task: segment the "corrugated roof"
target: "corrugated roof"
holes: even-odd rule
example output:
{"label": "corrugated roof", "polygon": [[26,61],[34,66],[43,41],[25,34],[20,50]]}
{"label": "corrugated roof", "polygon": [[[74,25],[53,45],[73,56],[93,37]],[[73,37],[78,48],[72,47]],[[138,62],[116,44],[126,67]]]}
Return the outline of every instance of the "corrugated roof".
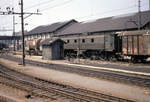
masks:
{"label": "corrugated roof", "polygon": [[48,25],[39,26],[35,28],[27,33],[25,34],[28,35],[35,34],[46,33],[51,32],[49,33],[54,32],[58,30],[64,26],[72,22],[78,22],[74,20],[68,20],[70,21],[59,22]]}
{"label": "corrugated roof", "polygon": [[[129,29],[133,29],[138,28],[138,13],[131,13],[133,14],[129,14],[117,16],[105,18],[99,19],[92,21],[82,22],[76,23],[70,26],[61,32],[60,31],[59,35],[68,34],[86,33],[89,32],[95,32],[112,31],[117,31]],[[142,27],[149,22],[150,22],[150,11],[143,11],[145,12],[141,12],[141,27]]]}

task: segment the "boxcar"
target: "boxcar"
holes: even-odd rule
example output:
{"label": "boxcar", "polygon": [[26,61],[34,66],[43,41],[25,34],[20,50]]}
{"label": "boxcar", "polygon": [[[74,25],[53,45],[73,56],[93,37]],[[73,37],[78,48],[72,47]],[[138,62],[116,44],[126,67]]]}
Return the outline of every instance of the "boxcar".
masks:
{"label": "boxcar", "polygon": [[123,32],[118,35],[122,37],[122,54],[126,56],[131,56],[131,60],[134,61],[139,61],[137,60],[143,61],[149,57],[150,57],[150,30],[136,30],[138,31],[133,31]]}

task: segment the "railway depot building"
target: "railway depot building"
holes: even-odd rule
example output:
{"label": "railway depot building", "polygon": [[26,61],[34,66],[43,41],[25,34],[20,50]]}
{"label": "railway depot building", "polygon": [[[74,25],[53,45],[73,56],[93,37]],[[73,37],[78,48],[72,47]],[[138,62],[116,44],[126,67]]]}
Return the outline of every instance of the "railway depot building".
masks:
{"label": "railway depot building", "polygon": [[55,34],[63,30],[69,26],[77,22],[78,21],[72,20],[68,20],[70,21],[60,22],[59,22],[48,25],[39,26],[30,31],[25,34],[25,41],[29,40],[38,39],[44,39],[49,38]]}
{"label": "railway depot building", "polygon": [[[59,34],[61,36],[65,35],[68,36],[66,35],[79,34],[90,34],[109,33],[123,31],[137,30],[138,29],[139,17],[139,13],[130,13],[132,14],[128,14],[117,16],[109,17],[95,20],[91,21],[83,22],[76,23],[68,27]],[[140,29],[150,29],[150,11],[145,11],[140,13],[141,16]]]}
{"label": "railway depot building", "polygon": [[[88,35],[92,34],[109,33],[114,33],[122,31],[126,31],[137,30],[139,26],[139,14],[137,13],[130,13],[132,14],[127,14],[123,15],[110,17],[98,19],[97,20],[81,22],[77,22],[76,20],[72,20],[64,22],[60,22],[54,23],[50,25],[39,26],[34,29],[30,31],[25,34],[25,40],[40,39],[44,39],[49,38],[53,36],[70,36],[74,35],[83,34],[84,36],[84,34]],[[141,15],[140,29],[150,29],[150,11],[145,11],[140,13]]]}

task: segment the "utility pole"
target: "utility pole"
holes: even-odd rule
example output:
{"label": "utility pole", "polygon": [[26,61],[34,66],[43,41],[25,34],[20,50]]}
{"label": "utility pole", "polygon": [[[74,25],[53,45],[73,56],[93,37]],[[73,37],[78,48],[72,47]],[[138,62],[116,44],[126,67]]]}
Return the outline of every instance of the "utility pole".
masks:
{"label": "utility pole", "polygon": [[22,63],[24,67],[25,65],[25,51],[24,38],[24,18],[23,5],[23,0],[21,0],[20,4],[21,6],[21,21],[22,35],[22,51],[23,49],[22,54]]}
{"label": "utility pole", "polygon": [[80,33],[79,36],[77,43],[78,42],[77,55],[77,59],[79,64],[80,62]]}
{"label": "utility pole", "polygon": [[[19,4],[21,5],[21,13],[19,13],[12,11],[15,9],[10,10],[12,9],[9,7],[6,8],[7,11],[0,11],[0,15],[21,15],[21,22],[22,36],[22,63],[24,67],[25,65],[25,51],[24,38],[24,19],[30,16],[34,14],[39,15],[40,15],[40,12],[39,14],[37,9],[37,12],[37,13],[24,12],[23,9],[24,4],[23,6],[23,0],[21,0]],[[24,14],[28,14],[29,15],[24,18]],[[12,24],[15,25],[15,24],[16,23]],[[13,19],[15,19],[14,17]],[[14,27],[13,29],[15,29]],[[15,31],[14,30],[14,32],[15,32]]]}
{"label": "utility pole", "polygon": [[141,0],[139,0],[138,3],[138,30],[140,30],[141,26]]}
{"label": "utility pole", "polygon": [[[15,15],[13,15],[13,31],[14,43],[14,53],[16,50],[16,44],[15,31]],[[14,12],[14,7],[13,10]]]}

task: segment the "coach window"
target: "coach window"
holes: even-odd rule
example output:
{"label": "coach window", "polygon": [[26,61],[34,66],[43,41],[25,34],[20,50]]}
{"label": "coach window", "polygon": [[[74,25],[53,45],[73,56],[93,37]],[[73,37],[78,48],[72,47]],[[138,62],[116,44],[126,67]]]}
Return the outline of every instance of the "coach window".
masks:
{"label": "coach window", "polygon": [[77,43],[77,40],[74,40],[74,43]]}
{"label": "coach window", "polygon": [[92,37],[91,42],[94,43],[94,39]]}
{"label": "coach window", "polygon": [[85,39],[82,39],[82,43],[85,43]]}

